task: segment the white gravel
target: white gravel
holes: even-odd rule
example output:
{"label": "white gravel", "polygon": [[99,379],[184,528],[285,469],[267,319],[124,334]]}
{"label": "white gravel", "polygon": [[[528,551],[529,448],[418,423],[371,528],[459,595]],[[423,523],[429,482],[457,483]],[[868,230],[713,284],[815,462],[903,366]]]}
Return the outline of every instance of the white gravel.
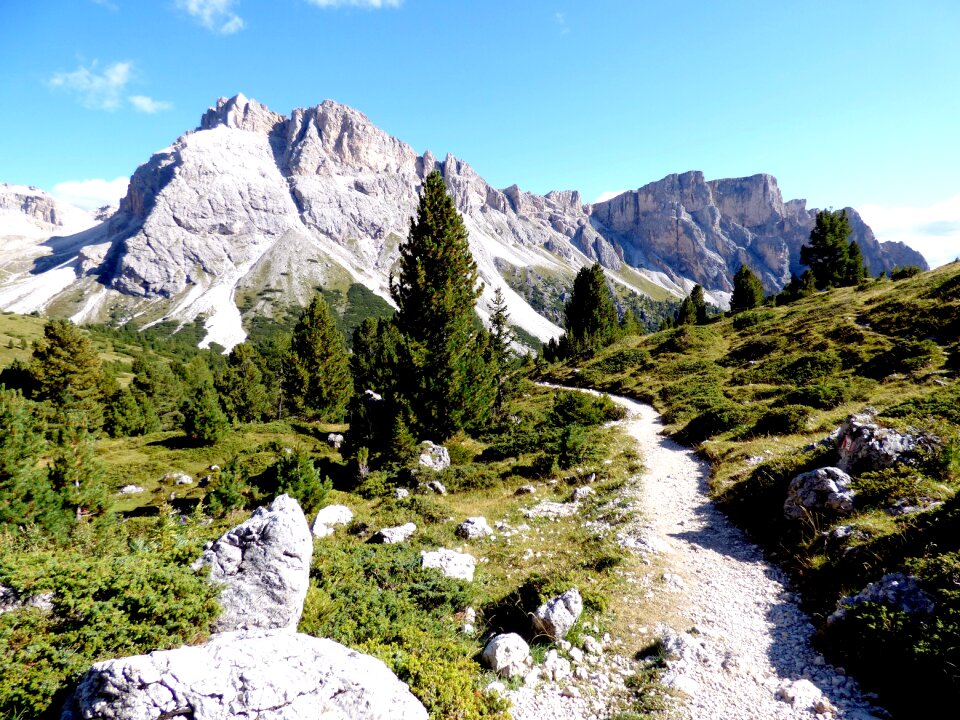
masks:
{"label": "white gravel", "polygon": [[[784,719],[845,718],[857,720],[886,716],[862,697],[855,681],[825,661],[809,644],[814,628],[796,603],[783,573],[763,560],[761,552],[711,504],[707,496],[709,469],[692,451],[660,435],[662,427],[658,414],[651,407],[628,399],[612,397],[630,412],[623,428],[637,440],[647,470],[627,491],[636,496],[646,518],[624,539],[639,552],[655,552],[666,573],[654,592],[671,594],[674,614],[689,618],[689,627],[658,628],[675,653],[663,677],[681,699],[669,715],[702,719]],[[512,693],[514,720],[531,720],[548,717],[574,720],[608,716],[596,702],[561,697],[557,688],[543,685]],[[594,698],[603,696],[603,688],[595,688]]]}

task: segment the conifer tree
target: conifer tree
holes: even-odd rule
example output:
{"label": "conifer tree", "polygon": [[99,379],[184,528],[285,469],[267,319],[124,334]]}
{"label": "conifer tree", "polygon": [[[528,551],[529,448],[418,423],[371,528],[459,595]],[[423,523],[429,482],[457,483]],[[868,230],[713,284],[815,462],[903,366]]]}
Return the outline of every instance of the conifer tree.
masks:
{"label": "conifer tree", "polygon": [[864,260],[859,244],[855,241],[851,241],[848,247],[846,264],[844,282],[845,285],[856,285],[871,276]]}
{"label": "conifer tree", "polygon": [[690,324],[702,324],[706,322],[707,318],[707,311],[703,286],[697,284],[681,304],[676,317],[676,325],[679,326]]}
{"label": "conifer tree", "polygon": [[734,288],[730,304],[731,312],[736,313],[757,307],[764,301],[764,289],[760,280],[747,265],[743,263],[734,276]]}
{"label": "conifer tree", "polygon": [[509,324],[509,316],[505,297],[500,287],[495,290],[494,298],[490,307],[491,312],[490,319],[490,342],[491,366],[494,371],[496,392],[492,411],[495,418],[500,416],[507,401],[513,396],[516,386],[514,380],[516,369],[516,355],[512,348],[515,338]]}
{"label": "conifer tree", "polygon": [[337,421],[343,418],[350,397],[352,384],[349,372],[349,357],[344,338],[337,326],[322,295],[318,291],[302,314],[291,335],[291,343],[285,370],[284,390],[291,412],[305,413],[330,421]]}
{"label": "conifer tree", "polygon": [[608,345],[616,338],[618,329],[617,313],[615,309],[602,267],[598,262],[591,267],[581,268],[574,280],[570,299],[565,306],[566,326],[569,343],[574,352],[589,349],[594,349]]}
{"label": "conifer tree", "polygon": [[817,213],[815,226],[811,232],[808,244],[802,246],[800,252],[800,262],[808,266],[813,275],[817,289],[841,286],[847,283],[849,268],[849,240],[852,230],[845,210],[839,211],[822,210]]}
{"label": "conifer tree", "polygon": [[477,267],[469,248],[467,231],[439,172],[435,170],[426,177],[415,220],[411,220],[409,236],[401,247],[398,274],[391,281],[391,294],[398,308],[394,321],[407,346],[411,365],[405,371],[403,394],[408,399],[415,430],[423,436],[440,441],[481,418],[490,411],[470,374],[476,369],[476,361],[483,349],[484,341],[474,308],[482,288],[478,281]]}
{"label": "conifer tree", "polygon": [[183,421],[183,430],[186,435],[205,444],[214,444],[226,436],[230,429],[230,422],[221,407],[219,397],[212,383],[203,382],[195,390],[193,396],[184,405],[182,409]]}
{"label": "conifer tree", "polygon": [[49,472],[50,482],[61,497],[62,505],[73,513],[77,522],[85,517],[98,517],[104,514],[109,507],[110,500],[105,484],[105,469],[103,463],[95,456],[93,439],[89,433],[82,429],[65,429],[61,434],[52,466]]}
{"label": "conifer tree", "polygon": [[215,383],[227,414],[233,421],[243,423],[255,422],[261,419],[269,410],[269,400],[267,391],[263,384],[259,355],[253,347],[245,343],[241,343],[233,347],[228,357],[227,366],[218,375]]}
{"label": "conifer tree", "polygon": [[182,382],[173,371],[169,363],[141,354],[134,358],[132,369],[134,377],[129,389],[141,405],[144,413],[145,427],[147,432],[157,429],[169,430],[178,428],[181,422],[180,409],[184,400],[184,388]]}
{"label": "conifer tree", "polygon": [[103,374],[100,360],[89,338],[68,320],[49,320],[44,327],[44,337],[36,341],[29,369],[33,383],[35,399],[49,401],[57,415],[62,417],[70,413],[87,428],[96,431],[102,426],[105,379]]}

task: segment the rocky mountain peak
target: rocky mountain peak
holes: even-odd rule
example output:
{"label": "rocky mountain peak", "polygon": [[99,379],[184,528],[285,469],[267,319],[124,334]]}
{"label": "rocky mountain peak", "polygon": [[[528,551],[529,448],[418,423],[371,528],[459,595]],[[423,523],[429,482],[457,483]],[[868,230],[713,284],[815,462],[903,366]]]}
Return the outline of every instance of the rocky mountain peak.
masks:
{"label": "rocky mountain peak", "polygon": [[270,132],[276,125],[285,120],[284,116],[273,112],[264,105],[254,100],[249,99],[241,93],[229,98],[219,98],[215,107],[208,109],[201,119],[199,130],[208,130],[219,126],[255,132]]}

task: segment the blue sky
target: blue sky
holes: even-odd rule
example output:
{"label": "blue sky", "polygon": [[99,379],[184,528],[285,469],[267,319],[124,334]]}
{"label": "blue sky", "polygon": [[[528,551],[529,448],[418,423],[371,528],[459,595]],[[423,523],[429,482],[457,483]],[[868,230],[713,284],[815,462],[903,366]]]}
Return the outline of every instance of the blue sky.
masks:
{"label": "blue sky", "polygon": [[349,104],[419,151],[454,152],[498,188],[515,183],[527,190],[580,189],[588,202],[606,192],[635,188],[670,173],[699,168],[711,179],[767,172],[777,177],[786,198],[805,197],[813,207],[852,205],[863,212],[882,240],[905,239],[938,263],[960,255],[960,42],[960,4],[953,0],[666,1],[482,0],[0,0],[0,181],[36,185],[70,197],[116,193],[136,167],[188,129],[217,98],[241,92],[282,113],[330,98]]}

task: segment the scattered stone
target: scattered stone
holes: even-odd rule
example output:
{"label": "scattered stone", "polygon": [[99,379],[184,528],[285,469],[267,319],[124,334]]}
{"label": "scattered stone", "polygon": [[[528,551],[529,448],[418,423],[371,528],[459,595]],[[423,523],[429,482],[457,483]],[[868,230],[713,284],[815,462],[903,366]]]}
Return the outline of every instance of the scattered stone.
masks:
{"label": "scattered stone", "polygon": [[855,595],[842,598],[836,611],[827,618],[828,624],[843,619],[848,609],[869,602],[883,604],[910,614],[932,614],[935,609],[935,603],[932,597],[922,589],[918,578],[900,573],[891,573],[883,576],[879,581],[870,583],[862,590]]}
{"label": "scattered stone", "polygon": [[574,588],[546,602],[537,609],[532,618],[533,626],[536,631],[544,634],[555,640],[564,638],[576,622],[582,612],[583,606],[582,599],[578,590]]}
{"label": "scattered stone", "polygon": [[603,652],[603,648],[601,644],[597,639],[590,635],[584,635],[582,641],[581,646],[585,652],[590,655],[601,655]]}
{"label": "scattered stone", "polygon": [[800,709],[813,710],[823,699],[821,691],[809,679],[800,679],[794,681],[784,680],[778,687],[775,694],[776,699],[783,701]]}
{"label": "scattered stone", "polygon": [[393,494],[394,498],[400,500],[407,498],[410,494],[408,489],[404,488],[396,488]]}
{"label": "scattered stone", "polygon": [[449,451],[441,445],[437,445],[430,441],[424,441],[420,446],[420,454],[418,460],[419,465],[435,471],[440,471],[450,466],[450,460]]}
{"label": "scattered stone", "polygon": [[208,487],[212,480],[212,476],[208,474],[201,477],[198,481],[198,487],[203,488]]}
{"label": "scattered stone", "polygon": [[526,495],[531,494],[535,494],[536,490],[535,486],[531,484],[526,484],[517,488],[514,494],[518,496]]}
{"label": "scattered stone", "polygon": [[421,551],[422,567],[440,569],[446,577],[454,578],[469,581],[473,580],[476,564],[476,558],[468,553],[462,553],[443,548],[433,551]]}
{"label": "scattered stone", "polygon": [[570,647],[568,653],[572,661],[577,664],[582,664],[584,660],[584,655],[583,651],[579,648],[575,647]]}
{"label": "scattered stone", "polygon": [[594,494],[594,490],[588,486],[582,486],[573,491],[572,498],[574,502],[579,502],[590,496]]}
{"label": "scattered stone", "polygon": [[143,493],[146,489],[141,486],[133,484],[129,484],[120,488],[117,494],[124,495]]}
{"label": "scattered stone", "polygon": [[503,682],[497,681],[493,681],[486,686],[485,691],[489,693],[495,693],[501,695],[505,695],[506,691],[506,687]]}
{"label": "scattered stone", "polygon": [[540,518],[555,519],[569,516],[577,511],[577,505],[570,503],[561,503],[544,500],[530,508],[522,510],[522,513],[529,518]]}
{"label": "scattered stone", "polygon": [[348,524],[353,518],[353,513],[348,506],[340,505],[330,505],[321,509],[317,514],[311,529],[314,537],[321,538],[326,537],[333,534],[335,526]]}
{"label": "scattered stone", "polygon": [[309,583],[309,571],[313,550],[313,544],[309,526],[297,501],[288,495],[280,495],[270,506],[257,508],[249,519],[206,547],[201,557],[193,565],[195,570],[209,564],[211,582],[225,584],[219,598],[223,611],[213,626],[216,632],[252,629],[296,629]]}
{"label": "scattered stone", "polygon": [[572,672],[570,662],[564,658],[560,657],[556,649],[549,650],[546,658],[543,664],[542,669],[548,680],[555,682],[559,682],[571,676]]}
{"label": "scattered stone", "polygon": [[591,472],[584,478],[584,482],[588,484],[594,483],[596,481],[597,477],[596,473],[595,472]]}
{"label": "scattered stone", "polygon": [[163,476],[161,480],[163,482],[171,482],[177,485],[185,485],[193,483],[193,478],[188,474],[180,472],[172,472]]}
{"label": "scattered stone", "polygon": [[572,685],[566,687],[561,691],[561,695],[565,697],[573,698],[577,698],[581,697],[581,693],[577,687]]}
{"label": "scattered stone", "polygon": [[386,544],[396,544],[407,540],[417,529],[414,523],[410,522],[400,526],[384,528],[376,532],[371,539],[371,543]]}
{"label": "scattered stone", "polygon": [[540,668],[534,667],[528,671],[524,677],[524,685],[527,687],[533,687],[539,682],[541,673]]}
{"label": "scattered stone", "polygon": [[213,464],[208,467],[208,471],[211,472],[218,472],[221,470],[220,466],[216,464]]}
{"label": "scattered stone", "polygon": [[330,433],[327,438],[327,442],[328,446],[334,449],[339,450],[344,442],[344,436],[339,433]]}
{"label": "scattered stone", "polygon": [[493,534],[493,530],[489,525],[486,519],[481,516],[468,518],[456,528],[455,532],[458,537],[471,540],[486,537]]}
{"label": "scattered stone", "polygon": [[531,662],[529,647],[522,637],[515,633],[497,634],[487,643],[482,654],[482,659],[487,666],[502,677],[511,678],[523,675],[530,666]]}
{"label": "scattered stone", "polygon": [[47,592],[23,598],[13,589],[5,586],[0,586],[0,615],[10,612],[27,608],[32,608],[44,612],[52,611],[53,607],[53,592]]}
{"label": "scattered stone", "polygon": [[444,485],[440,481],[436,480],[431,480],[433,481],[428,482],[426,486],[427,490],[439,495],[446,495],[447,491]]}
{"label": "scattered stone", "polygon": [[428,720],[427,710],[380,660],[350,649],[331,640],[276,630],[270,631],[221,633],[202,645],[98,662],[91,667],[64,708],[62,720],[145,720],[151,718],[190,718],[194,720],[223,720],[227,718],[254,717],[263,720],[402,719]]}
{"label": "scattered stone", "polygon": [[808,517],[811,512],[826,513],[834,515],[848,514],[853,508],[855,493],[851,488],[852,478],[844,471],[835,467],[824,467],[798,475],[791,481],[784,505],[784,514],[787,518],[799,520]]}

